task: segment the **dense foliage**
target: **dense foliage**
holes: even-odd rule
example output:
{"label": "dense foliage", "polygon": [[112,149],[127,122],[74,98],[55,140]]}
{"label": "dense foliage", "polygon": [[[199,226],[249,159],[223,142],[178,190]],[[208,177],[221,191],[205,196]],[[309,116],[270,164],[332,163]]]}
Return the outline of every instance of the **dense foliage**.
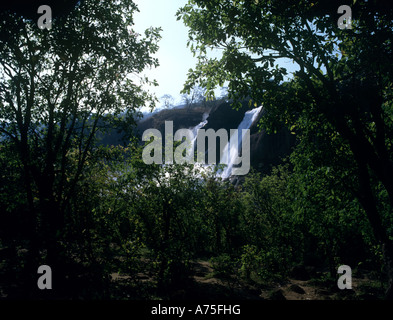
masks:
{"label": "dense foliage", "polygon": [[[390,59],[392,55],[392,34],[393,10],[382,1],[350,1],[346,3],[352,11],[351,28],[340,28],[338,10],[343,3],[339,1],[237,1],[213,0],[209,1],[191,0],[178,11],[178,16],[189,28],[190,49],[198,56],[199,62],[194,70],[190,70],[184,91],[197,82],[211,91],[228,80],[228,95],[235,100],[248,96],[258,104],[263,103],[266,114],[262,120],[263,128],[274,132],[282,124],[298,135],[299,146],[293,161],[296,172],[300,173],[299,186],[303,186],[303,194],[315,203],[321,195],[324,202],[312,206],[312,212],[319,206],[324,207],[322,213],[336,213],[342,211],[343,200],[355,199],[363,208],[375,237],[382,247],[389,278],[388,296],[393,297],[393,251],[391,215],[393,206],[392,109],[392,65]],[[291,74],[278,63],[282,58],[290,60],[297,69]],[[207,58],[208,48],[219,48],[223,52],[221,58]],[[319,179],[322,172],[329,172],[328,180],[321,184]],[[335,197],[336,190],[342,187],[346,188]],[[326,202],[329,191],[333,198]],[[355,205],[345,203],[345,209]],[[317,179],[308,179],[311,175]]]}
{"label": "dense foliage", "polygon": [[[142,148],[131,130],[138,116],[138,108],[146,104],[153,106],[155,98],[143,90],[137,75],[146,67],[155,67],[159,62],[152,56],[158,49],[159,29],[149,29],[141,36],[132,31],[132,15],[138,7],[131,1],[90,1],[84,0],[69,15],[59,17],[52,31],[41,30],[32,22],[7,12],[1,13],[0,73],[0,297],[19,298],[166,298],[177,288],[188,286],[194,261],[210,261],[215,275],[230,284],[239,281],[259,286],[288,279],[294,266],[306,266],[334,281],[338,265],[347,264],[354,269],[378,273],[390,298],[393,272],[392,232],[393,176],[392,151],[392,12],[369,1],[355,2],[352,31],[337,28],[336,2],[326,6],[318,1],[265,1],[191,0],[177,14],[190,29],[190,47],[198,55],[199,63],[190,73],[185,88],[185,100],[195,102],[193,90],[206,90],[206,96],[228,80],[228,97],[234,104],[245,97],[264,105],[263,128],[271,133],[284,125],[296,135],[297,143],[294,152],[267,175],[252,171],[242,184],[236,186],[217,177],[213,168],[185,164],[165,165],[145,164],[142,160]],[[43,263],[52,267],[54,290],[42,291],[37,288],[37,267]],[[124,130],[124,145],[106,146],[100,142],[108,129]],[[292,77],[275,60],[283,57],[292,59],[299,67]],[[206,58],[207,47],[220,47],[223,51],[222,59]]]}

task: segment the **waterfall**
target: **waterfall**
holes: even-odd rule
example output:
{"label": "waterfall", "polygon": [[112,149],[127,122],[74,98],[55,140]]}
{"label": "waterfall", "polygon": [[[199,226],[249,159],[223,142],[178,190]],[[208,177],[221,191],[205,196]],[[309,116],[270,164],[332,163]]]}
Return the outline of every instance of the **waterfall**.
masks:
{"label": "waterfall", "polygon": [[191,143],[191,146],[192,150],[195,150],[195,145],[198,133],[198,130],[204,127],[207,123],[208,122],[207,119],[209,115],[209,113],[205,112],[203,115],[202,120],[199,124],[191,129],[192,131],[193,137],[194,137]]}
{"label": "waterfall", "polygon": [[[242,121],[239,125],[237,133],[238,137],[231,136],[228,142],[223,151],[224,159],[223,163],[228,165],[217,175],[224,179],[229,178],[231,175],[233,166],[235,162],[238,157],[238,153],[241,148],[242,142],[244,136],[242,129],[249,129],[254,122],[261,111],[262,110],[262,106],[258,107],[246,112]],[[232,139],[235,139],[234,142],[230,143]],[[237,137],[238,144],[236,144],[236,139]]]}

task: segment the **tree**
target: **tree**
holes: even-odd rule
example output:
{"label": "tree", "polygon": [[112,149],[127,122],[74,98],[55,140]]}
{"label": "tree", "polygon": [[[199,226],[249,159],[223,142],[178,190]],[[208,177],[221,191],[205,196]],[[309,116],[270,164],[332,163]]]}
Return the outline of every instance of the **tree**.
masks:
{"label": "tree", "polygon": [[[336,145],[328,141],[318,141],[319,147],[311,142],[307,143],[301,142],[291,156],[291,162],[294,167],[288,189],[292,199],[293,216],[298,225],[297,229],[299,233],[303,234],[303,260],[305,264],[312,263],[317,264],[328,263],[330,275],[334,280],[336,276],[338,266],[344,264],[355,266],[365,262],[373,261],[373,265],[376,266],[381,263],[372,248],[379,248],[363,210],[353,193],[357,184],[355,171],[353,169],[355,165],[348,148],[340,148],[342,141],[335,141]],[[329,149],[331,153],[329,160],[322,160],[320,156],[325,156]]]}
{"label": "tree", "polygon": [[147,79],[141,79],[140,83],[132,79],[147,66],[157,66],[158,61],[151,55],[158,50],[159,29],[148,29],[142,37],[132,31],[133,14],[138,8],[131,0],[119,2],[92,1],[83,2],[67,16],[59,17],[50,30],[40,30],[34,21],[29,21],[6,12],[1,14],[2,23],[0,27],[1,39],[0,46],[0,120],[1,145],[9,145],[20,173],[26,204],[25,217],[29,232],[28,236],[30,261],[35,263],[45,248],[47,262],[55,271],[62,252],[59,247],[63,229],[68,217],[73,214],[69,204],[78,193],[79,182],[90,178],[83,172],[86,165],[96,159],[96,140],[98,132],[104,132],[111,120],[120,115],[122,120],[132,126],[134,110],[148,102],[153,105],[155,99],[142,89],[143,82],[151,82]]}
{"label": "tree", "polygon": [[242,257],[243,263],[242,269],[246,272],[248,279],[253,271],[263,278],[269,278],[273,275],[287,275],[290,268],[293,264],[298,263],[302,256],[301,246],[303,234],[299,229],[292,206],[293,204],[292,197],[288,187],[292,178],[288,165],[284,165],[272,168],[271,174],[263,177],[258,173],[252,172],[245,179],[243,187],[243,197],[246,207],[244,211],[242,222],[245,234],[249,235],[246,244],[243,249],[243,253]]}
{"label": "tree", "polygon": [[[363,208],[376,238],[382,244],[389,280],[387,298],[393,298],[393,246],[390,232],[391,228],[379,209],[376,199],[376,180],[387,193],[390,215],[393,207],[392,114],[392,66],[390,60],[392,53],[392,34],[393,10],[381,1],[356,1],[344,3],[340,1],[247,1],[191,0],[177,12],[189,29],[190,47],[200,58],[196,68],[189,73],[185,88],[189,88],[197,81],[210,90],[228,80],[229,97],[238,100],[247,96],[258,103],[263,102],[266,115],[262,120],[266,128],[273,130],[280,124],[285,124],[297,133],[300,141],[310,136],[332,142],[339,138],[341,143],[336,147],[348,149],[354,165],[352,191]],[[338,17],[337,10],[341,4],[350,4],[353,12],[352,29],[340,29],[337,25]],[[290,59],[298,68],[291,80],[284,82],[284,78],[289,72],[278,64],[280,58]],[[210,47],[221,48],[223,53],[221,59],[206,59],[206,50]],[[319,146],[324,158],[328,162],[331,154]]]}
{"label": "tree", "polygon": [[165,108],[169,108],[173,107],[174,101],[174,100],[173,96],[169,94],[166,94],[162,96],[161,99],[163,102],[163,107]]}
{"label": "tree", "polygon": [[189,164],[174,164],[162,166],[154,164],[146,165],[139,159],[133,159],[130,163],[135,170],[131,170],[131,174],[125,174],[125,184],[122,188],[124,195],[125,202],[131,215],[141,222],[143,233],[143,241],[151,252],[151,257],[157,264],[157,271],[158,289],[164,289],[176,282],[185,280],[189,260],[204,246],[199,241],[203,235],[202,221],[203,213],[201,206],[203,183],[200,177],[200,169]]}
{"label": "tree", "polygon": [[186,105],[187,108],[196,107],[203,104],[205,107],[206,101],[206,99],[204,95],[206,91],[202,88],[196,85],[190,91],[190,93],[183,93],[182,96],[183,100]]}

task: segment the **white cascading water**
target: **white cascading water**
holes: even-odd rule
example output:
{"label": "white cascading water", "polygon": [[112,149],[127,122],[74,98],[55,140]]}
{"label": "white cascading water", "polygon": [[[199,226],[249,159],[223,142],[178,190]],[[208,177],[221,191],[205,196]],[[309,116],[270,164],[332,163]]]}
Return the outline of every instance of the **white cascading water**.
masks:
{"label": "white cascading water", "polygon": [[201,122],[196,126],[192,128],[192,133],[194,138],[193,139],[191,144],[192,150],[195,150],[195,145],[197,137],[198,131],[200,129],[204,127],[207,123],[208,122],[207,119],[209,115],[209,113],[204,113],[202,118],[202,122]]}
{"label": "white cascading water", "polygon": [[[224,159],[223,163],[227,165],[222,172],[217,175],[224,179],[231,177],[232,169],[236,159],[237,159],[239,150],[241,149],[243,137],[243,133],[242,129],[249,129],[254,122],[261,111],[262,110],[262,106],[258,107],[246,112],[242,121],[238,127],[238,143],[237,147],[233,142],[231,146],[230,140],[232,139],[232,136],[225,147],[223,151]],[[231,149],[228,151],[229,147]]]}

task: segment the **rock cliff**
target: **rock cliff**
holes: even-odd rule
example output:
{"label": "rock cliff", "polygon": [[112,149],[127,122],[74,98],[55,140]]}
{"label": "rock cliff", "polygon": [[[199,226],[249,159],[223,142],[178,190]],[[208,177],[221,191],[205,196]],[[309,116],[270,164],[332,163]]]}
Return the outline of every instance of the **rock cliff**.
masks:
{"label": "rock cliff", "polygon": [[[141,137],[144,130],[151,128],[158,129],[164,137],[165,121],[173,121],[174,132],[181,128],[191,128],[197,125],[202,121],[203,116],[207,111],[209,114],[208,121],[204,129],[212,129],[216,131],[222,128],[228,131],[229,134],[230,129],[236,129],[242,120],[246,111],[250,109],[247,102],[243,103],[242,107],[238,110],[233,109],[230,104],[226,102],[222,102],[211,108],[207,109],[202,107],[190,109],[180,108],[163,110],[138,123],[138,130]],[[290,154],[292,148],[295,142],[295,136],[290,134],[288,130],[284,128],[275,134],[267,134],[264,130],[259,131],[257,125],[260,118],[264,114],[263,108],[257,119],[250,128],[250,158],[251,166],[264,174],[268,173],[272,166],[279,164],[283,158]],[[239,176],[236,180],[243,180]]]}

